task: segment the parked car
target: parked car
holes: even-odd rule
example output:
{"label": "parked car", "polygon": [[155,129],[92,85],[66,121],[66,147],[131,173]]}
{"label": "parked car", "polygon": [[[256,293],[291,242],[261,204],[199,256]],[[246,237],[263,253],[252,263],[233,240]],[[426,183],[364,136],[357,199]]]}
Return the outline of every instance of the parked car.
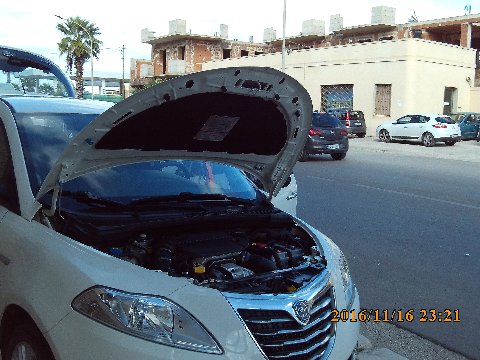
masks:
{"label": "parked car", "polygon": [[443,142],[447,145],[452,146],[461,139],[460,130],[459,126],[449,117],[445,115],[421,113],[423,114],[413,114],[404,116],[393,122],[387,122],[378,126],[376,130],[376,134],[380,141],[385,142],[389,142],[393,140],[401,140],[420,141],[424,146],[429,147],[433,146],[438,142]]}
{"label": "parked car", "polygon": [[344,125],[333,115],[326,113],[314,112],[312,118],[312,122],[304,148],[300,155],[299,161],[306,161],[312,155],[330,154],[331,157],[335,160],[341,160],[345,158],[349,147],[348,138],[348,133]]}
{"label": "parked car", "polygon": [[366,133],[366,124],[363,111],[358,110],[354,110],[347,108],[330,108],[326,110],[326,112],[335,116],[339,119],[346,128],[349,134],[356,135],[361,138],[365,137]]}
{"label": "parked car", "polygon": [[453,120],[458,123],[460,128],[461,134],[462,139],[478,139],[480,120],[480,113],[468,112],[464,113],[456,113],[450,115]]}
{"label": "parked car", "polygon": [[[173,359],[346,359],[353,355],[360,323],[335,321],[335,311],[359,311],[359,296],[351,278],[344,255],[333,241],[301,220],[274,207],[270,202],[292,171],[310,128],[312,107],[308,93],[297,81],[282,72],[267,68],[225,68],[178,77],[141,91],[113,106],[108,102],[43,95],[0,95],[0,327],[1,359],[81,360],[86,359],[148,360]],[[47,78],[60,69],[46,59],[19,52],[8,55],[0,48],[0,70],[28,80],[29,70],[40,69]],[[263,184],[266,196],[243,173],[253,174]]]}

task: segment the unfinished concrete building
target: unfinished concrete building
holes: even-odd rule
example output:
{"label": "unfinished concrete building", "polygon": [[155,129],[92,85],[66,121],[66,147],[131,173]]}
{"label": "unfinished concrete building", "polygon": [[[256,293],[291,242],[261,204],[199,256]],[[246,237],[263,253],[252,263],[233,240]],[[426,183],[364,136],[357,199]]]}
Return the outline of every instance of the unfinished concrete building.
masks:
{"label": "unfinished concrete building", "polygon": [[[254,43],[252,38],[247,42],[228,39],[228,25],[220,25],[219,32],[211,36],[187,33],[185,20],[178,19],[170,21],[168,35],[158,37],[147,29],[142,29],[142,42],[152,45],[151,60],[133,60],[131,64],[131,86],[142,86],[150,79],[161,79],[201,71],[204,63],[214,60],[233,59],[282,52],[283,39],[277,38],[275,28],[265,28],[263,43]],[[480,14],[455,17],[420,22],[414,21],[403,24],[395,24],[395,9],[384,6],[377,6],[372,8],[371,24],[343,28],[343,18],[338,14],[330,16],[330,32],[325,34],[325,21],[315,19],[305,20],[302,25],[302,32],[295,36],[285,38],[286,52],[309,49],[381,41],[398,40],[412,38],[427,40],[469,48],[480,49]],[[476,85],[480,84],[480,62],[473,81]]]}

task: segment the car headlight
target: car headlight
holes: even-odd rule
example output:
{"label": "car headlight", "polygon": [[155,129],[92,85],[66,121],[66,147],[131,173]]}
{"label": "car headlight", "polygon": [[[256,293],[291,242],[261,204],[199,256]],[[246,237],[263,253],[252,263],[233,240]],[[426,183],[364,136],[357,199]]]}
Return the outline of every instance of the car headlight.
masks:
{"label": "car headlight", "polygon": [[342,281],[345,294],[346,310],[350,311],[354,301],[355,297],[355,292],[353,282],[351,278],[349,269],[347,261],[343,253],[340,251],[339,263],[339,267],[341,272]]}
{"label": "car headlight", "polygon": [[108,326],[128,334],[150,341],[170,346],[196,351],[217,354],[221,354],[222,350],[210,333],[189,313],[177,304],[165,298],[139,294],[128,293],[104,287],[92,287],[73,299],[72,306],[75,310],[88,317]]}

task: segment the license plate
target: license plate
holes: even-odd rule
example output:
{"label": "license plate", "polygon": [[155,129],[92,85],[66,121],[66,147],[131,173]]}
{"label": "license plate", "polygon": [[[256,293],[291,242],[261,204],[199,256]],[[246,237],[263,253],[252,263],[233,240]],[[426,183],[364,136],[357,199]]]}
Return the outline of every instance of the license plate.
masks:
{"label": "license plate", "polygon": [[339,149],[339,144],[334,144],[332,145],[327,145],[327,149]]}
{"label": "license plate", "polygon": [[355,126],[360,126],[363,124],[361,123],[354,123]]}

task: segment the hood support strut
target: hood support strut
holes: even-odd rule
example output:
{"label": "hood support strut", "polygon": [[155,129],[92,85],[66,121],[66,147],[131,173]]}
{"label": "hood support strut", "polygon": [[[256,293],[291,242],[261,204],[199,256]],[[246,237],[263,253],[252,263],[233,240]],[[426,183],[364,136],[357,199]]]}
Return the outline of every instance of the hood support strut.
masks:
{"label": "hood support strut", "polygon": [[44,215],[48,217],[50,217],[54,215],[57,207],[57,203],[58,197],[60,190],[60,186],[58,185],[54,187],[53,192],[50,209],[47,209],[43,210]]}

